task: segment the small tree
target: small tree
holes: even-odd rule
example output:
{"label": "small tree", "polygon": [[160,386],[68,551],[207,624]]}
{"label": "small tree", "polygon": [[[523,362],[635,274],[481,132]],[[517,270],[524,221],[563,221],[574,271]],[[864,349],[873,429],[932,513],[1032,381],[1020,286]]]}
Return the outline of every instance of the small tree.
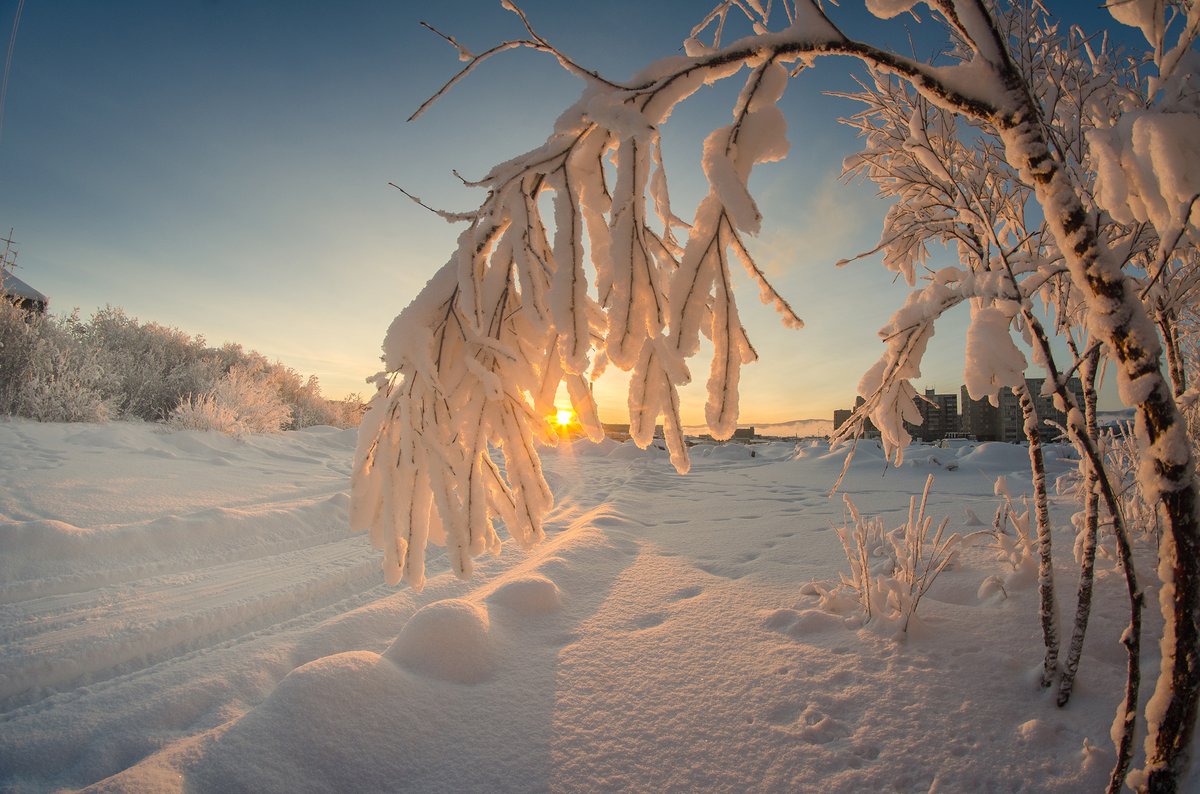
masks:
{"label": "small tree", "polygon": [[[541,422],[562,382],[588,434],[601,433],[589,383],[609,364],[630,372],[630,435],[645,446],[660,415],[674,465],[687,471],[677,387],[688,382],[702,333],[713,342],[705,417],[715,438],[729,437],[737,421],[739,368],[756,357],[739,318],[731,271],[740,263],[789,325],[801,323],[753,260],[743,240],[763,223],[747,181],[754,165],[784,158],[789,150],[780,100],[789,80],[819,56],[850,55],[868,68],[857,125],[867,143],[852,167],[895,198],[880,246],[886,264],[913,284],[929,240],[953,242],[961,265],[930,274],[886,327],[887,352],[861,382],[859,420],[870,417],[897,458],[910,440],[903,423],[918,418],[912,384],[936,322],[951,306],[969,304],[976,349],[1002,352],[968,358],[966,379],[976,397],[1022,384],[1026,361],[1010,336],[1018,330],[1061,405],[1115,522],[1136,630],[1140,621],[1140,597],[1116,498],[1085,416],[1066,389],[1066,375],[1100,344],[1115,364],[1122,398],[1137,409],[1142,488],[1163,506],[1160,603],[1167,622],[1159,681],[1147,711],[1146,767],[1136,781],[1149,790],[1172,790],[1186,767],[1200,695],[1200,532],[1193,459],[1172,382],[1164,376],[1160,333],[1171,335],[1197,232],[1192,213],[1200,183],[1185,155],[1200,129],[1186,58],[1200,29],[1200,4],[1132,1],[1113,5],[1117,19],[1142,29],[1151,47],[1148,77],[1086,38],[1051,48],[1056,31],[1035,2],[1002,11],[984,0],[927,0],[925,4],[948,33],[949,55],[935,66],[846,36],[814,0],[721,2],[694,30],[681,55],[653,64],[627,83],[611,81],[578,65],[536,33],[520,10],[505,0],[528,34],[475,57],[452,40],[467,64],[431,102],[490,55],[520,46],[547,52],[587,84],[581,99],[562,114],[544,145],[498,166],[475,184],[489,191],[478,211],[446,217],[467,223],[453,257],[391,326],[384,341],[385,371],[361,429],[351,520],[382,548],[388,580],[423,584],[426,540],[445,538],[454,571],[469,576],[473,556],[500,546],[491,518],[498,515],[518,543],[535,542],[552,501],[533,443],[554,443]],[[676,106],[704,85],[746,73],[731,122],[708,135],[700,164],[710,189],[688,224],[672,213],[658,130]],[[1128,767],[1137,699],[1137,631],[1132,631],[1118,760],[1109,788],[1122,786]],[[1059,366],[1033,301],[1049,301],[1080,353],[1071,368]],[[868,0],[868,8],[883,18],[913,10],[916,0]],[[753,33],[731,43],[722,40],[732,16],[745,16]],[[1049,527],[1038,509],[1044,567],[1049,565]],[[1047,684],[1052,673],[1053,623],[1047,620]],[[490,459],[489,446],[499,447],[507,460],[504,475]],[[596,283],[590,287],[584,264],[585,236]],[[553,218],[543,218],[542,195],[549,195]]]}

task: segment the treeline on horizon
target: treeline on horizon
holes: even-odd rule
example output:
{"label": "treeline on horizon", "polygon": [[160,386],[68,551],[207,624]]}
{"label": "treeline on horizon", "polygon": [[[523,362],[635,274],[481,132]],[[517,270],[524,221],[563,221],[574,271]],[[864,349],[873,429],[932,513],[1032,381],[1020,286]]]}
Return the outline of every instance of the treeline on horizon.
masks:
{"label": "treeline on horizon", "polygon": [[178,329],[130,317],[119,307],[106,306],[84,320],[78,312],[57,316],[29,312],[0,299],[0,414],[48,422],[103,422],[111,420],[138,420],[163,423],[177,429],[213,430],[233,434],[272,432],[322,425],[344,428],[357,426],[364,408],[361,395],[353,394],[340,401],[323,397],[317,376],[305,377],[291,368],[232,342],[211,348],[202,335],[192,336]]}

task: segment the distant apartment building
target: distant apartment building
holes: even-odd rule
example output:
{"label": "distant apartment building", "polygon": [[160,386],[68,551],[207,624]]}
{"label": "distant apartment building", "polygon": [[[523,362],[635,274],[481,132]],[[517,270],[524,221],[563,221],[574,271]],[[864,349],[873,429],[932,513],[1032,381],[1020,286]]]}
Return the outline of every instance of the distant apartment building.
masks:
{"label": "distant apartment building", "polygon": [[[972,401],[965,386],[961,386],[959,394],[939,394],[928,388],[916,401],[923,420],[922,425],[905,425],[915,440],[934,442],[949,437],[966,436],[981,441],[998,441],[1017,443],[1025,441],[1024,419],[1017,396],[1007,387],[998,393],[998,405],[994,406],[986,399]],[[1040,394],[1045,382],[1045,378],[1028,378],[1025,383],[1033,397],[1039,420],[1039,435],[1044,442],[1052,441],[1061,435],[1060,427],[1066,427],[1066,414],[1055,407],[1053,397]],[[1081,380],[1072,377],[1067,383],[1067,388],[1075,398],[1077,404],[1082,405],[1083,397]],[[852,411],[841,409],[834,412],[835,430],[850,418]],[[859,396],[856,405],[860,405],[865,401]],[[962,411],[958,412],[960,396]]]}
{"label": "distant apartment building", "polygon": [[[855,409],[840,409],[834,411],[834,431],[838,430],[844,424],[850,420],[854,410],[861,406],[865,401],[863,397],[858,396],[855,405]],[[876,428],[868,418],[864,423],[863,430],[865,435],[869,435],[877,432]]]}
{"label": "distant apartment building", "polygon": [[938,394],[932,389],[926,388],[923,398],[915,400],[922,417],[922,424],[918,426],[909,426],[908,429],[913,438],[924,441],[935,441],[960,433],[960,419],[958,411],[958,395],[953,393]]}
{"label": "distant apartment building", "polygon": [[[962,407],[960,425],[964,434],[980,441],[1001,441],[1001,433],[1000,410],[986,399],[972,400],[965,385],[960,388]],[[1010,391],[1005,390],[1006,395],[1012,396]]]}
{"label": "distant apartment building", "polygon": [[[1066,413],[1055,407],[1053,395],[1043,397],[1041,393],[1046,379],[1039,378],[1026,381],[1033,397],[1039,420],[1039,432],[1043,441],[1052,440],[1063,434],[1067,420]],[[1070,378],[1066,384],[1067,389],[1073,396],[1076,404],[1082,409],[1083,403],[1083,391],[1081,381],[1077,378]]]}

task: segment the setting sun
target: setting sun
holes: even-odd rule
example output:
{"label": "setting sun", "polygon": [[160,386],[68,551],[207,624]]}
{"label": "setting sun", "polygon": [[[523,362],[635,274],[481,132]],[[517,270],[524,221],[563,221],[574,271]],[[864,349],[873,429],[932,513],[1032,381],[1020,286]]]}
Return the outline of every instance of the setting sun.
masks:
{"label": "setting sun", "polygon": [[575,415],[573,411],[569,409],[558,409],[554,420],[557,425],[561,427],[566,427],[575,422]]}

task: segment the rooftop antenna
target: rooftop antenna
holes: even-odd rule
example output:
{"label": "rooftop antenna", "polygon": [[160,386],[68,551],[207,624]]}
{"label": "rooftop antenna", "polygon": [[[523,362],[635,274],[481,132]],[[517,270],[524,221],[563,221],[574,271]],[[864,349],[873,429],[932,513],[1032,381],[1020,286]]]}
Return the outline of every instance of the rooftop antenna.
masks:
{"label": "rooftop antenna", "polygon": [[14,229],[10,227],[10,231],[7,237],[0,239],[4,244],[4,248],[2,253],[0,253],[0,275],[11,272],[17,266],[16,262],[18,253],[17,249],[15,248],[16,242],[13,238]]}

